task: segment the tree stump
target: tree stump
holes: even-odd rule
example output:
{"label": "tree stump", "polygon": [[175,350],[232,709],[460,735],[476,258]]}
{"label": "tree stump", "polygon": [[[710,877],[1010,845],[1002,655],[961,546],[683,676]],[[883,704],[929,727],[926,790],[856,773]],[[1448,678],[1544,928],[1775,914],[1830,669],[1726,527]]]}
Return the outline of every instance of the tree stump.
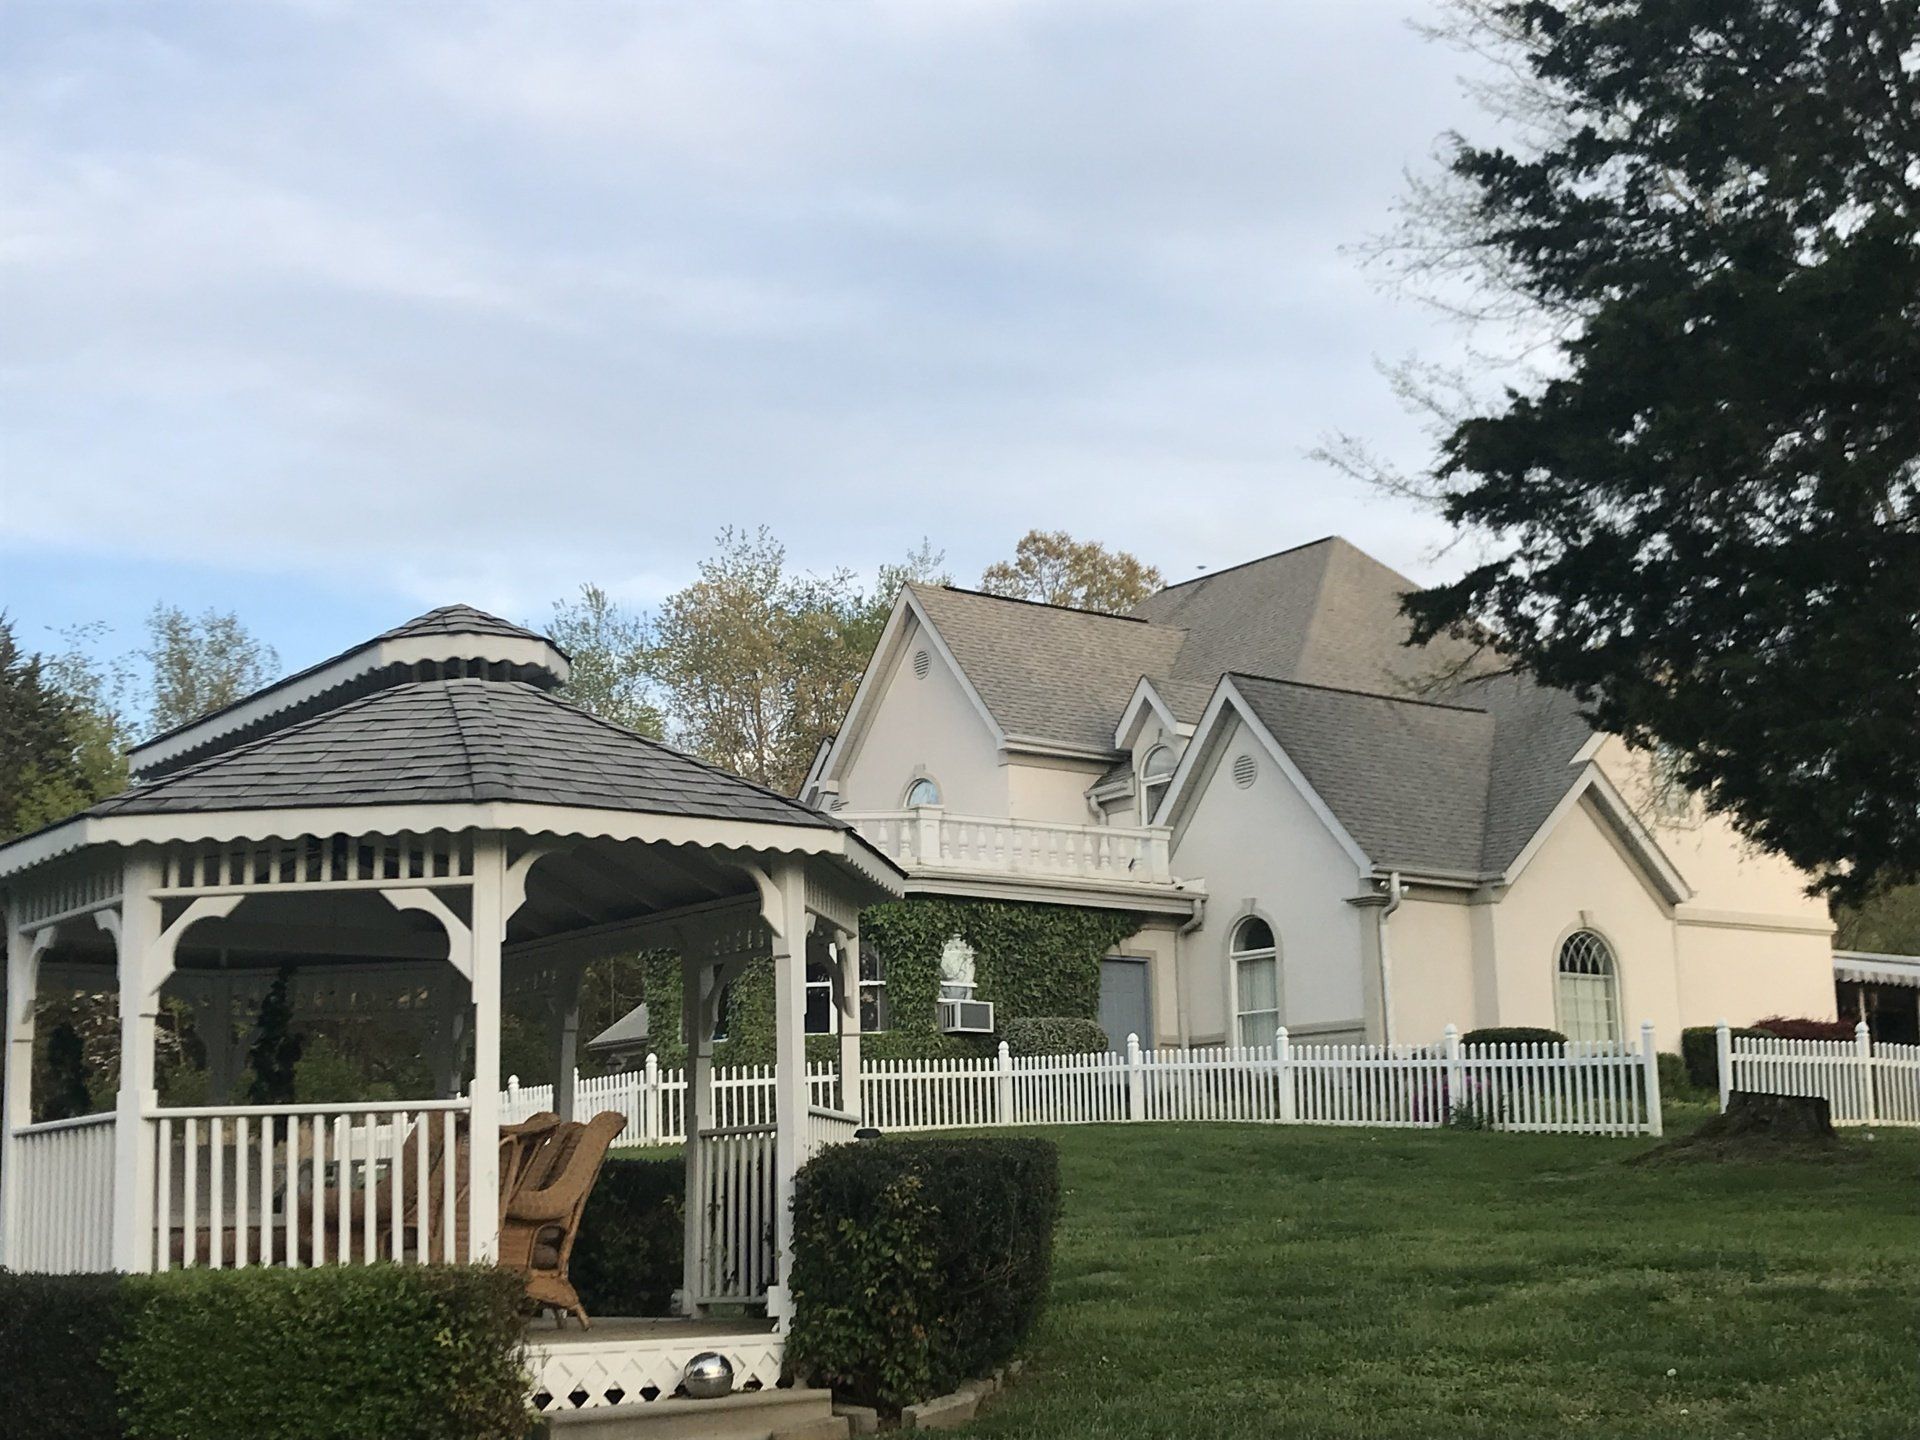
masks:
{"label": "tree stump", "polygon": [[1701,1130],[1713,1127],[1715,1134],[1730,1137],[1747,1135],[1785,1140],[1833,1138],[1831,1107],[1828,1098],[1784,1095],[1736,1090],[1730,1093],[1727,1110]]}

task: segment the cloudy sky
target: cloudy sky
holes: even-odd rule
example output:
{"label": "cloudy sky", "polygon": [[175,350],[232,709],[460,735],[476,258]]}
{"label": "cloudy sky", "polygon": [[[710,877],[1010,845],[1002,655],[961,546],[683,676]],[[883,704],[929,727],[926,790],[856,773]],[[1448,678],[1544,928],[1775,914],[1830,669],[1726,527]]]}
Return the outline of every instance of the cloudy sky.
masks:
{"label": "cloudy sky", "polygon": [[1439,131],[1467,120],[1456,57],[1407,28],[1428,0],[829,0],[423,3],[17,0],[0,12],[0,597],[31,645],[51,628],[97,618],[131,639],[155,599],[235,609],[296,665],[453,598],[526,619],[588,579],[644,606],[685,581],[721,526],[769,524],[805,568],[872,567],[929,536],[964,582],[1036,525],[1132,548],[1176,579],[1336,531],[1420,577],[1444,572],[1438,523],[1364,491],[1306,456],[1329,430],[1363,432],[1388,453],[1417,454],[1418,439],[1373,364],[1451,343],[1430,315],[1380,294],[1342,248],[1385,222],[1404,167],[1422,163]]}

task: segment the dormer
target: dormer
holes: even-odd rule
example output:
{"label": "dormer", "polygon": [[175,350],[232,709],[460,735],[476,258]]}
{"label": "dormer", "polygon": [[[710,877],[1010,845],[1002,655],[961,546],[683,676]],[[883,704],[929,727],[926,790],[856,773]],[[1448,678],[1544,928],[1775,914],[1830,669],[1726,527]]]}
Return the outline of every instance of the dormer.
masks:
{"label": "dormer", "polygon": [[559,688],[571,674],[569,657],[547,637],[465,604],[437,608],[319,664],[283,678],[223,708],[139,744],[128,752],[132,780],[149,780],[229,750],[372,693],[414,681],[468,678],[521,681],[548,690]]}

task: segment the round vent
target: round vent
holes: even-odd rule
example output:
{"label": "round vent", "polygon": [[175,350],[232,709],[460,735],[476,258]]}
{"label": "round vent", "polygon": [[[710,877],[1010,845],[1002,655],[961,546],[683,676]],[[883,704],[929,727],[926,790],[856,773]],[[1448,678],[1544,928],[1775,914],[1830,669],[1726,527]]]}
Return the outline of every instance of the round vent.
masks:
{"label": "round vent", "polygon": [[927,650],[922,649],[913,656],[913,669],[917,678],[925,680],[930,670],[930,656]]}
{"label": "round vent", "polygon": [[1232,770],[1234,782],[1237,786],[1244,789],[1252,786],[1258,774],[1258,768],[1254,757],[1249,754],[1242,754],[1235,759]]}

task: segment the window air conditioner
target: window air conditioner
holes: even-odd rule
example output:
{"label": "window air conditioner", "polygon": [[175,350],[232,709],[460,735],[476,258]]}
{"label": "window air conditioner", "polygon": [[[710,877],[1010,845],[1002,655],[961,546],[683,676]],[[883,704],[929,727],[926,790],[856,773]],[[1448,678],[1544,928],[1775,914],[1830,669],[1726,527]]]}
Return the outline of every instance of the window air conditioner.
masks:
{"label": "window air conditioner", "polygon": [[937,1003],[937,1022],[942,1033],[992,1033],[994,1029],[994,1004],[990,1002],[962,999],[939,999]]}

